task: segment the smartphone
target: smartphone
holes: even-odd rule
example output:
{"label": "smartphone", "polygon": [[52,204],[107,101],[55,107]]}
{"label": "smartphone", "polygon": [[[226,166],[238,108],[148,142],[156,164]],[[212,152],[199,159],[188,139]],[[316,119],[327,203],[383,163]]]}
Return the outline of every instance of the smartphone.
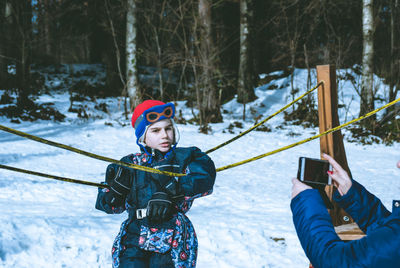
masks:
{"label": "smartphone", "polygon": [[297,177],[299,180],[313,187],[315,186],[332,185],[331,179],[326,172],[332,169],[328,161],[324,160],[317,159],[304,157],[299,157],[299,165]]}

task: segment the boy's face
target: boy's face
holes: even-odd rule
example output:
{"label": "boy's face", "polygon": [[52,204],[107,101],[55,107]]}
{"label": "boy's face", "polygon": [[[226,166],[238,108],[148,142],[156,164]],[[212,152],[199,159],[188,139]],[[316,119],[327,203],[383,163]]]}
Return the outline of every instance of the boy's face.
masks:
{"label": "boy's face", "polygon": [[164,119],[154,123],[149,126],[145,135],[144,143],[151,148],[156,149],[164,153],[169,151],[174,141],[174,129],[170,119]]}

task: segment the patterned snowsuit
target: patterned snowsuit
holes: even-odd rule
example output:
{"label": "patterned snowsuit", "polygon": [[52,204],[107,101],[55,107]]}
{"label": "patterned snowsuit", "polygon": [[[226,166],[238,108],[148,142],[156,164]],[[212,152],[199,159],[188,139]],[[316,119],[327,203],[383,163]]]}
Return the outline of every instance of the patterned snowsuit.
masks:
{"label": "patterned snowsuit", "polygon": [[[119,233],[114,242],[112,250],[113,266],[119,267],[120,259],[128,256],[132,258],[145,258],[150,255],[167,254],[171,256],[174,267],[188,268],[196,266],[197,250],[197,238],[192,224],[185,214],[190,208],[195,198],[211,194],[216,174],[214,163],[207,155],[195,147],[179,147],[167,153],[168,165],[172,166],[172,171],[178,173],[185,173],[186,176],[177,178],[183,197],[173,201],[177,211],[169,221],[160,223],[151,223],[146,219],[136,219],[136,210],[146,208],[153,193],[160,190],[148,172],[133,169],[129,169],[129,174],[132,186],[125,200],[125,207],[110,207],[106,202],[106,195],[111,194],[107,189],[99,189],[96,204],[96,208],[110,214],[121,213],[126,210],[129,215],[128,219],[122,223]],[[160,152],[156,150],[152,157],[144,152],[123,157],[121,161],[155,168],[165,167],[166,160]],[[108,168],[118,169],[118,165],[112,164]]]}

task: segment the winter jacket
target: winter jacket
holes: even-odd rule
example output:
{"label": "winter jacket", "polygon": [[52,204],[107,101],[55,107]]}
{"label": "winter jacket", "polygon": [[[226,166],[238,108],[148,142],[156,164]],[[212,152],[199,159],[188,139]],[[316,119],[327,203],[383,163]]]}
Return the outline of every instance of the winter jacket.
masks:
{"label": "winter jacket", "polygon": [[398,201],[393,201],[393,212],[391,213],[385,208],[379,199],[369,192],[361,185],[354,180],[352,186],[349,190],[346,195],[342,196],[335,190],[333,199],[352,217],[366,236],[361,239],[346,242],[341,240],[336,233],[329,214],[317,190],[313,189],[306,190],[298,194],[291,202],[291,207],[293,214],[293,221],[301,244],[307,256],[315,268],[322,267],[326,268],[333,267],[381,267],[400,267],[400,210]]}
{"label": "winter jacket", "polygon": [[[211,194],[216,174],[214,163],[207,155],[195,147],[182,148],[178,147],[171,151],[165,156],[157,150],[153,150],[153,156],[144,152],[130,155],[123,157],[120,161],[165,170],[160,167],[170,166],[173,172],[186,174],[186,176],[176,178],[179,186],[181,197],[173,201],[176,211],[170,221],[159,223],[151,223],[146,219],[136,219],[136,210],[146,208],[153,193],[160,191],[159,186],[149,172],[129,168],[129,173],[124,173],[132,183],[132,187],[126,197],[124,207],[111,207],[107,205],[106,196],[112,193],[105,189],[99,189],[96,204],[96,208],[110,214],[121,213],[126,210],[129,215],[128,219],[122,223],[120,230],[113,244],[112,255],[114,268],[119,266],[119,257],[125,249],[135,247],[148,252],[165,253],[170,252],[176,267],[195,267],[197,254],[197,238],[192,224],[185,214],[190,208],[195,198]],[[118,169],[118,165],[112,164],[108,168]]]}

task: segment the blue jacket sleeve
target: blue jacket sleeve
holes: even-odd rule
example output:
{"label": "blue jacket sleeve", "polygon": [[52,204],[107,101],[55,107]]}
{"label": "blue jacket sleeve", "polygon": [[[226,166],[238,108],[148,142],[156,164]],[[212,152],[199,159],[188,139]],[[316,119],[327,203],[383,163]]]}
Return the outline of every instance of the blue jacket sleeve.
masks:
{"label": "blue jacket sleeve", "polygon": [[[102,211],[106,212],[108,214],[117,214],[122,213],[126,209],[124,205],[115,207],[109,205],[107,201],[105,200],[111,200],[109,199],[113,198],[112,194],[109,190],[109,189],[98,188],[98,193],[95,208]],[[105,184],[106,184],[110,185],[112,180],[115,179],[110,175],[111,173],[116,174],[118,169],[120,166],[116,164],[111,164],[107,166],[104,185]],[[124,180],[129,180],[129,176],[132,176],[131,172],[125,172],[127,173],[122,173],[124,177]],[[121,161],[128,163],[130,163],[129,156],[128,156],[121,158]]]}
{"label": "blue jacket sleeve", "polygon": [[346,242],[342,241],[336,233],[329,214],[317,190],[311,189],[303,191],[292,200],[291,205],[293,216],[293,221],[301,244],[307,256],[315,268],[324,267],[324,268],[335,267],[398,267],[398,261],[400,256],[400,252],[398,249],[400,245],[400,218],[394,218],[378,228],[362,239]]}
{"label": "blue jacket sleeve", "polygon": [[195,147],[193,147],[190,161],[186,168],[186,173],[187,175],[178,179],[181,188],[184,196],[191,197],[195,196],[200,194],[211,193],[214,185],[216,175],[216,171],[214,163],[208,155],[204,153],[199,149]]}
{"label": "blue jacket sleeve", "polygon": [[334,192],[333,199],[348,213],[349,213],[364,233],[368,234],[369,231],[374,229],[378,225],[380,221],[392,214],[386,209],[378,198],[366,190],[362,185],[357,182],[353,180],[352,182],[352,186],[346,194],[347,195],[342,196],[336,191]]}

